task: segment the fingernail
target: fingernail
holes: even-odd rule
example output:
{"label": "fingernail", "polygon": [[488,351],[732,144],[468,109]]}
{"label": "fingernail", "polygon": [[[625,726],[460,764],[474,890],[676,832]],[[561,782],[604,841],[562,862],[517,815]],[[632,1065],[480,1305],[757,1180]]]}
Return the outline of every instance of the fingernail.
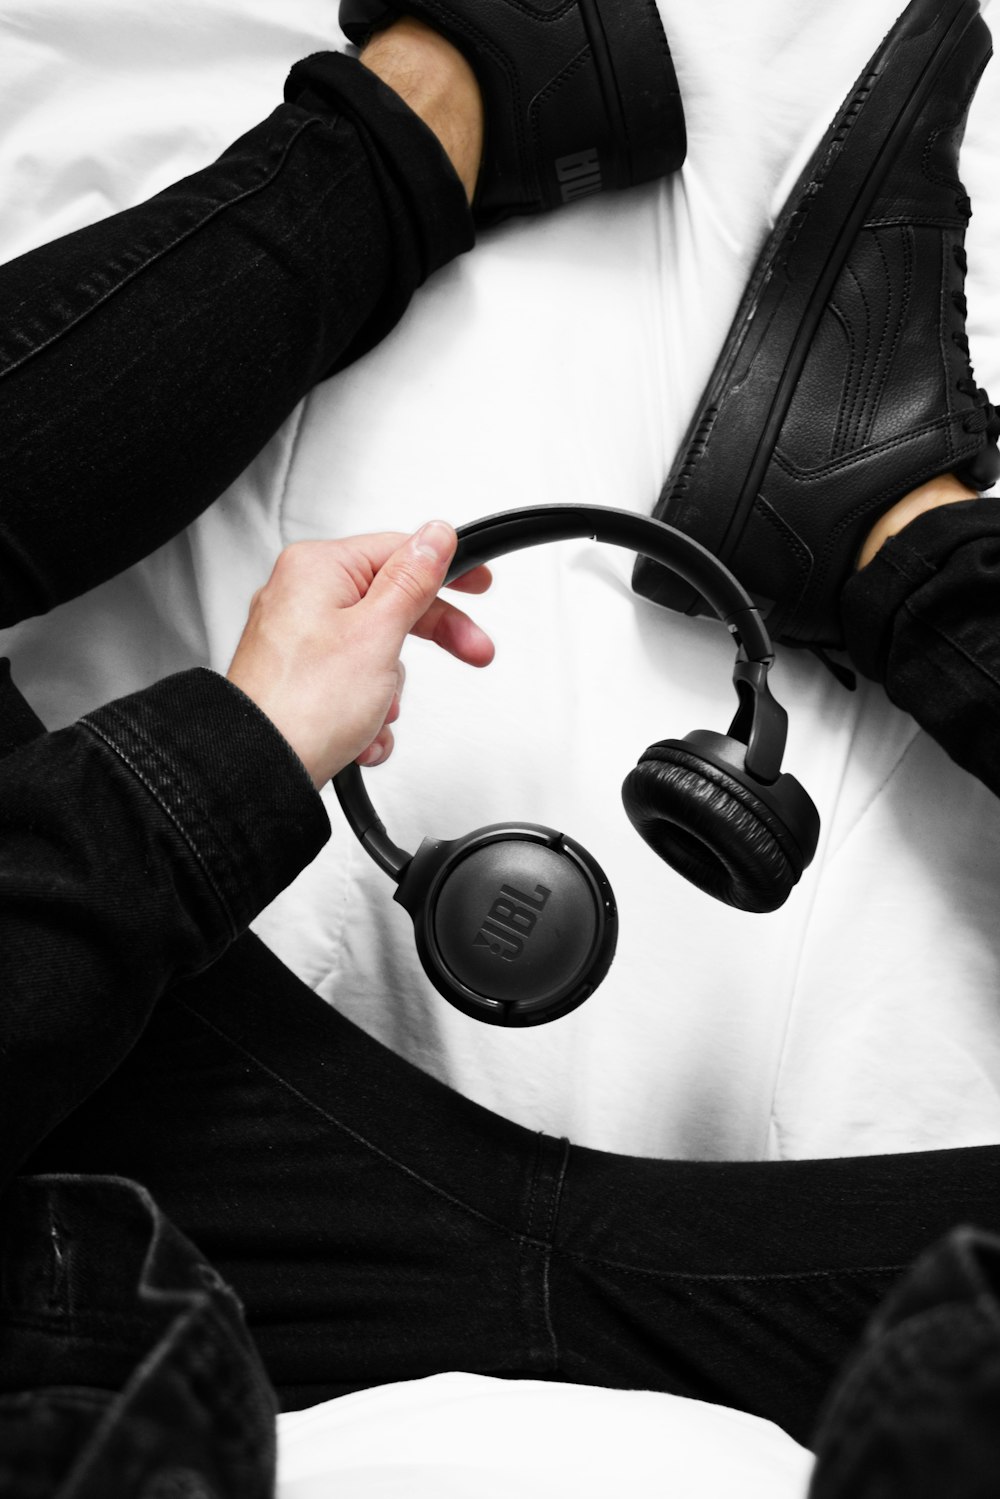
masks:
{"label": "fingernail", "polygon": [[452,549],[452,535],[449,527],[439,521],[431,521],[423,526],[413,539],[414,550],[439,564],[450,556]]}
{"label": "fingernail", "polygon": [[381,743],[375,742],[359,757],[358,763],[364,768],[371,768],[381,763],[385,756],[385,748]]}

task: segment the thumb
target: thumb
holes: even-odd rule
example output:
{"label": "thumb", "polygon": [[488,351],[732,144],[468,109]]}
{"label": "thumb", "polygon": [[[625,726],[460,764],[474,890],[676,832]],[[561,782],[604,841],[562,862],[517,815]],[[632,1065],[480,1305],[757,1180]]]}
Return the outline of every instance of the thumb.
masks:
{"label": "thumb", "polygon": [[399,643],[430,607],[442,587],[457,546],[457,534],[448,523],[436,520],[426,524],[391,554],[373,580],[365,598],[386,618],[391,620],[399,635]]}

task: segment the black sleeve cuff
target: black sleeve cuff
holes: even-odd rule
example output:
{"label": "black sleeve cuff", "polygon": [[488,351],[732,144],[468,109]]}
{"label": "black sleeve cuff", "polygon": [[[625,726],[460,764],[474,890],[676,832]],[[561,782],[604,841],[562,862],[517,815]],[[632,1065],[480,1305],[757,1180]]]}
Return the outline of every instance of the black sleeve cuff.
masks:
{"label": "black sleeve cuff", "polygon": [[99,708],[82,719],[80,724],[105,742],[131,770],[187,844],[224,911],[234,938],[316,855],[331,834],[326,810],[303,765],[278,730],[253,702],[221,675],[201,667],[168,677],[153,686]]}
{"label": "black sleeve cuff", "polygon": [[936,507],[913,520],[899,533],[887,540],[868,565],[851,576],[841,596],[841,614],[847,648],[858,670],[870,678],[886,684],[899,635],[914,621],[961,635],[970,625],[978,636],[980,625],[1000,612],[1000,497],[979,498]]}
{"label": "black sleeve cuff", "polygon": [[842,597],[842,616],[848,649],[860,672],[884,684],[888,697],[912,716],[956,762],[1000,796],[1000,498],[981,498],[942,506],[920,516],[882,546],[873,560],[846,584]]}
{"label": "black sleeve cuff", "polygon": [[416,290],[432,273],[475,245],[475,232],[471,209],[461,182],[437,137],[395,91],[357,60],[329,50],[311,55],[294,65],[285,83],[285,102],[329,116],[333,111],[344,116],[355,128],[365,150],[387,216],[394,259],[393,271],[378,310],[326,374],[335,373],[378,344],[398,322]]}

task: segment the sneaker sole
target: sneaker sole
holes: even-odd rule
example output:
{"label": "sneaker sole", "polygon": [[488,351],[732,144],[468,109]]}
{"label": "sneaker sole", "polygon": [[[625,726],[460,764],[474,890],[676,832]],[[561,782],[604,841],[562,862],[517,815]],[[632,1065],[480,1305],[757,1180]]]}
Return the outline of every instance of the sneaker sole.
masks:
{"label": "sneaker sole", "polygon": [[[942,67],[980,14],[978,0],[942,5],[941,0],[913,0],[876,51],[795,185],[755,267],[712,376],[693,417],[654,514],[693,537],[727,563],[736,550],[770,460],[822,313],[853,243],[896,155],[924,104]],[[632,585],[639,594],[683,614],[709,612],[697,593],[645,559],[637,561]],[[737,491],[732,509],[717,502]],[[841,210],[845,201],[853,204],[846,217]]]}

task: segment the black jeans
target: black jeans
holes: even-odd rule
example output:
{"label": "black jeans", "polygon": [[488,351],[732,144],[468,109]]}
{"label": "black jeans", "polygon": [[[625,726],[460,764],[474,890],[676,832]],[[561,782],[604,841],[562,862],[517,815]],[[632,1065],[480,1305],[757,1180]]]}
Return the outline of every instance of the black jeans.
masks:
{"label": "black jeans", "polygon": [[670,1391],[753,1411],[809,1442],[821,1400],[873,1309],[916,1256],[958,1223],[978,1222],[1000,1231],[997,1149],[838,1160],[776,1163],[667,1162],[605,1153],[535,1133],[468,1101],[364,1034],[307,988],[250,935],[204,974],[173,987],[123,1066],[55,1131],[24,1166],[29,1173],[108,1173],[138,1180],[238,1293],[282,1407],[295,1409],[357,1389],[448,1369]]}
{"label": "black jeans", "polygon": [[0,628],[44,611],[114,575],[176,534],[237,478],[312,385],[375,345],[396,324],[416,289],[435,269],[473,245],[473,227],[464,192],[432,133],[374,75],[337,54],[322,53],[295,66],[286,85],[286,101],[208,167],[136,207],[19,258],[0,269],[0,445],[5,469],[0,515]]}
{"label": "black jeans", "polygon": [[[234,1331],[235,1303],[205,1262],[237,1293],[268,1377],[287,1408],[372,1384],[449,1368],[671,1390],[756,1411],[808,1441],[835,1375],[890,1286],[921,1253],[963,1222],[1000,1234],[1000,1147],[797,1164],[641,1161],[570,1146],[499,1119],[417,1071],[331,1011],[242,929],[275,890],[268,864],[304,862],[322,841],[298,770],[230,693],[186,676],[92,716],[90,729],[46,736],[13,694],[6,695],[11,753],[0,777],[0,810],[15,835],[57,813],[52,839],[12,843],[38,879],[69,846],[50,896],[111,828],[122,869],[117,882],[77,875],[71,923],[49,925],[40,959],[38,906],[19,914],[23,962],[7,970],[17,1004],[4,999],[4,1171],[0,1413],[10,1458],[5,1491],[101,1493],[101,1441],[153,1431],[115,1492],[169,1492],[170,1428],[182,1423],[190,1493],[267,1492],[269,1399],[253,1348]],[[241,470],[310,385],[366,349],[394,323],[420,280],[472,241],[465,201],[436,144],[391,94],[345,61],[322,55],[294,70],[286,104],[214,165],[148,204],[0,269],[6,335],[0,367],[0,422],[8,482],[0,518],[0,582],[5,622],[36,612],[113,574],[177,532]],[[934,731],[954,756],[997,790],[1000,631],[990,586],[1000,519],[986,500],[923,518],[844,590],[845,624],[856,660],[922,721],[933,695]],[[181,872],[127,933],[132,964],[88,967],[97,930],[119,937],[129,873],[143,899],[158,867]],[[924,1279],[951,1308],[996,1308],[991,1288],[949,1244]],[[145,1253],[163,1242],[166,1288],[183,1309],[168,1327],[150,1315]],[[176,1331],[186,1368],[222,1371],[182,1399],[170,1368]],[[868,1437],[834,1408],[833,1435],[858,1462]],[[242,815],[213,762],[233,739],[225,776],[252,790]],[[216,1440],[245,1393],[245,1426],[230,1447]],[[125,1313],[108,1305],[108,1281],[136,1286]],[[16,867],[2,890],[13,910],[25,869]],[[146,1399],[146,1426],[129,1423],[135,1395]],[[983,1389],[975,1369],[959,1395]],[[136,823],[150,836],[124,847]],[[269,814],[258,826],[266,773]],[[970,576],[982,582],[970,616]]]}

